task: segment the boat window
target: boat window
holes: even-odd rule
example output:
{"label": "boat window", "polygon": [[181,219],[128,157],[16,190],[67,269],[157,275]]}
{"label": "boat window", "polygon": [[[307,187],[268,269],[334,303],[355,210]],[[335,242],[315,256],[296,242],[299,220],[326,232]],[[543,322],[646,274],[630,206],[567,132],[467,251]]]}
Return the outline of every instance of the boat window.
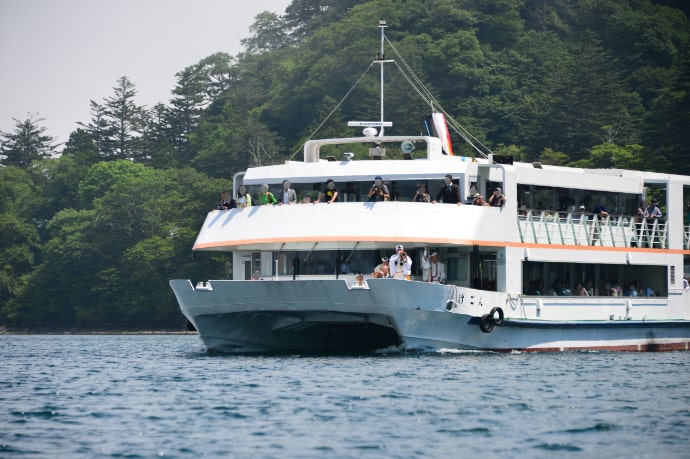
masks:
{"label": "boat window", "polygon": [[[384,178],[383,182],[388,188],[391,201],[413,201],[419,184],[425,184],[432,201],[443,185],[442,178],[431,180],[388,180]],[[339,193],[338,202],[368,202],[368,194],[374,181],[372,177],[372,180],[360,181],[336,182],[336,188]],[[313,191],[316,184],[321,184],[321,190],[325,190],[325,182],[296,183],[291,181],[291,187],[296,190],[298,203],[305,202],[305,197],[309,197],[306,201],[311,201],[318,194]],[[259,201],[260,185],[249,185],[248,192],[252,198],[253,205],[258,205]],[[280,189],[280,184],[270,184],[269,189],[276,197]],[[462,188],[461,182],[457,179],[453,181]]]}
{"label": "boat window", "polygon": [[518,185],[517,190],[518,207],[524,206],[528,209],[545,210],[561,212],[573,212],[583,204],[587,212],[592,212],[601,198],[605,199],[609,215],[635,215],[641,199],[639,194],[600,192],[589,190],[528,185]]}
{"label": "boat window", "polygon": [[630,289],[635,288],[640,296],[650,296],[650,291],[654,292],[654,296],[667,296],[668,274],[665,266],[646,266],[606,264],[530,262],[526,260],[523,264],[523,293],[527,295],[544,295],[575,296],[578,284],[582,284],[586,289],[590,289],[594,296],[611,296],[611,290],[614,286],[618,286],[623,296],[633,296]]}

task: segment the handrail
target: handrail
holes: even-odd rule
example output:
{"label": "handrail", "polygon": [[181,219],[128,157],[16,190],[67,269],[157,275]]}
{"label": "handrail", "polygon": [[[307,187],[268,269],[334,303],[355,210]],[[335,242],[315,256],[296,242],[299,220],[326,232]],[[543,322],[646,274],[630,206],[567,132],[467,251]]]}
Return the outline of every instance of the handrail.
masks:
{"label": "handrail", "polygon": [[[663,220],[655,219],[646,219],[638,222],[631,216],[616,216],[574,212],[560,212],[544,211],[531,209],[518,214],[518,228],[521,242],[566,245],[590,245],[614,247],[643,247],[668,248],[667,225]],[[690,225],[685,230],[684,246],[687,250],[690,245]]]}

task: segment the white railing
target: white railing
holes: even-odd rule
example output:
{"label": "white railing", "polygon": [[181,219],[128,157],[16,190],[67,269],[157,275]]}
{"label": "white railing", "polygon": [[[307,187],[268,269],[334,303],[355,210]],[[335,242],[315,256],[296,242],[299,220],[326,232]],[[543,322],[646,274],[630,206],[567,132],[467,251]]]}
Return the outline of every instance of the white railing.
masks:
{"label": "white railing", "polygon": [[[667,227],[663,220],[653,219],[636,222],[633,218],[626,216],[600,216],[594,214],[529,210],[518,215],[518,225],[521,242],[547,244],[611,246],[616,247],[648,247],[667,248]],[[690,237],[686,230],[684,246],[688,247]]]}

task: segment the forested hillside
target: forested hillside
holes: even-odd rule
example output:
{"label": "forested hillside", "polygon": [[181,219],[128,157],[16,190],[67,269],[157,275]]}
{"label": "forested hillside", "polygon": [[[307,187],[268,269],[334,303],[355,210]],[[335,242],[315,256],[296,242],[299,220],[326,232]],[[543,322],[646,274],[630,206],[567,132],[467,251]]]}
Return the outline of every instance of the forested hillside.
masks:
{"label": "forested hillside", "polygon": [[[518,160],[587,167],[624,168],[690,174],[690,24],[684,0],[369,0],[294,0],[282,15],[266,12],[258,15],[240,55],[213,54],[178,72],[169,103],[150,107],[136,105],[136,83],[124,76],[114,83],[113,96],[91,103],[91,118],[79,124],[59,157],[39,118],[17,119],[14,130],[2,133],[0,180],[0,327],[37,329],[181,329],[183,321],[167,282],[171,277],[201,280],[231,276],[230,258],[206,253],[192,260],[191,245],[207,211],[214,208],[220,192],[231,187],[231,175],[250,166],[277,163],[294,156],[301,158],[300,146],[311,136],[353,135],[347,120],[378,118],[378,72],[365,72],[379,49],[378,18],[387,19],[387,38],[450,116],[496,153],[513,155]],[[419,132],[430,108],[395,69],[387,71],[386,118],[395,122],[390,134]],[[461,138],[453,138],[456,153],[474,155]],[[340,106],[339,102],[361,77],[359,84]]]}

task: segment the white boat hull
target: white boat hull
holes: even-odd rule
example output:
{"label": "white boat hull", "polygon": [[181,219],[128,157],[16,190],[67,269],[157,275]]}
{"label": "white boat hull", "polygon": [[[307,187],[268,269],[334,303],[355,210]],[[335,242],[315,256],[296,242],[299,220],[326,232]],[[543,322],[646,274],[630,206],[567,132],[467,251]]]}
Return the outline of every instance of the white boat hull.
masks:
{"label": "white boat hull", "polygon": [[[361,287],[348,279],[333,280],[261,281],[212,281],[196,287],[188,280],[174,280],[170,282],[184,315],[194,326],[208,349],[223,352],[355,352],[381,349],[418,350],[458,350],[525,351],[605,350],[636,351],[687,350],[690,346],[690,321],[667,318],[651,320],[645,310],[622,317],[613,315],[579,320],[538,319],[529,307],[514,307],[514,301],[499,293],[460,288],[455,286],[370,278]],[[506,318],[487,333],[480,328],[481,317],[500,306]],[[608,315],[610,306],[596,308]],[[572,317],[563,305],[563,314]]]}

